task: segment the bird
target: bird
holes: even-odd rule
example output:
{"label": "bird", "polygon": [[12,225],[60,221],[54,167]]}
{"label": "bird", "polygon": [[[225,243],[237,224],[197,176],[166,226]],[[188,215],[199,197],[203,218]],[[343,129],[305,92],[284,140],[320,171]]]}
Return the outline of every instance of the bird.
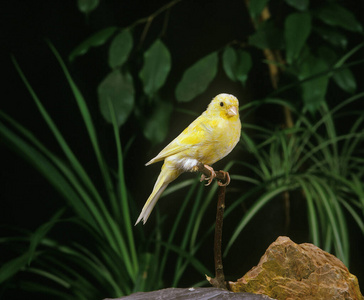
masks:
{"label": "bird", "polygon": [[[225,93],[221,93],[212,99],[206,110],[198,117],[171,142],[155,157],[145,164],[146,166],[164,160],[163,166],[152,191],[143,208],[135,224],[136,226],[142,219],[145,224],[158,200],[161,195],[168,185],[184,172],[196,172],[202,164],[207,169],[212,173],[210,177],[201,176],[201,180],[208,180],[208,186],[216,175],[211,165],[218,161],[230,153],[239,141],[241,134],[241,124],[239,116],[239,101],[235,96]],[[226,184],[230,182],[229,176]]]}

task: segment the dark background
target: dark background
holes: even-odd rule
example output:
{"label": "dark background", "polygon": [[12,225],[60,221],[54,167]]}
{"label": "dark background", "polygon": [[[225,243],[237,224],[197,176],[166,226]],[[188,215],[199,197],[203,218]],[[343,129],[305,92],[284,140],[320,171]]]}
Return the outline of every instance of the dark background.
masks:
{"label": "dark background", "polygon": [[[1,3],[1,43],[2,93],[0,108],[30,130],[54,152],[61,155],[60,150],[15,70],[10,59],[11,53],[15,57],[41,100],[81,161],[96,180],[99,176],[95,167],[93,154],[72,95],[57,62],[44,40],[49,39],[67,62],[69,53],[82,41],[97,30],[113,25],[120,27],[128,26],[138,19],[149,15],[168,1],[102,1],[97,9],[87,19],[77,8],[76,1],[18,1],[14,0]],[[172,54],[172,71],[166,85],[171,87],[162,90],[163,95],[173,97],[173,91],[184,70],[199,58],[214,50],[221,48],[234,39],[245,41],[254,30],[251,24],[243,1],[206,1],[183,1],[172,9],[168,26],[163,39]],[[34,229],[49,219],[50,215],[64,204],[63,200],[37,171],[5,146],[0,143],[0,213],[1,223]],[[295,243],[308,242],[308,232],[304,201],[292,194],[291,209],[291,222],[289,228],[285,228],[284,202],[279,199],[273,201],[247,226],[238,242],[231,250],[230,257],[236,258],[225,262],[226,275],[231,281],[239,278],[255,265],[270,243],[280,235],[288,235]],[[100,142],[107,153],[113,154],[112,131],[99,114],[96,91],[98,85],[108,72],[107,59],[107,47],[93,48],[85,55],[76,59],[74,63],[67,63],[72,75],[86,99],[99,132]],[[127,179],[140,208],[149,194],[159,171],[160,165],[144,168],[144,163],[154,156],[165,144],[153,147],[140,133],[129,155],[126,167],[130,175]],[[218,78],[203,96],[188,104],[178,104],[179,107],[202,112],[212,97],[224,91],[237,95],[241,103],[264,96],[271,89],[266,66],[251,71],[248,89],[242,90],[219,73]],[[351,261],[350,271],[358,277],[360,285],[364,285],[363,237],[358,228],[350,223]],[[174,113],[166,142],[172,139],[192,121],[193,117]],[[143,44],[144,49],[156,38],[163,25],[163,18],[157,18],[152,24],[150,32]],[[347,1],[347,7],[352,8],[358,19],[362,21],[363,1]],[[132,130],[138,130],[138,125],[130,122],[122,130],[122,139],[126,141]],[[206,256],[197,257],[212,268],[212,248],[207,250]],[[179,205],[163,201],[164,209],[176,214]],[[281,117],[277,111],[265,111],[267,120],[275,121]],[[188,285],[203,278],[190,277],[180,284]],[[212,223],[215,212],[213,207],[207,224]],[[227,231],[232,230],[226,221],[223,228]],[[363,91],[363,82],[358,81],[359,90]],[[357,68],[355,72],[362,74],[362,68]],[[149,225],[145,230],[151,230],[153,219]],[[226,159],[216,167],[226,164]],[[134,42],[139,42],[136,34]],[[143,30],[142,25],[136,32]]]}

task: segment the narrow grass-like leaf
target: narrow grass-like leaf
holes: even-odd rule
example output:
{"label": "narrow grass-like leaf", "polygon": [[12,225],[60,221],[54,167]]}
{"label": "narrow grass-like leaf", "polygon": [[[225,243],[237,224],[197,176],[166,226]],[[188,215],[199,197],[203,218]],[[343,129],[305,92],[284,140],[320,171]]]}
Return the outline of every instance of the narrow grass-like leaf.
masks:
{"label": "narrow grass-like leaf", "polygon": [[23,268],[26,266],[28,259],[28,253],[24,253],[24,254],[16,258],[9,260],[0,267],[0,283],[2,283],[13,276]]}
{"label": "narrow grass-like leaf", "polygon": [[320,247],[320,232],[317,218],[315,208],[313,197],[313,194],[311,190],[304,180],[297,178],[298,181],[304,193],[305,198],[306,198],[308,210],[308,218],[310,231],[312,238],[313,244],[317,246],[318,247]]}
{"label": "narrow grass-like leaf", "polygon": [[[49,42],[49,46],[56,58],[62,69],[74,95],[76,102],[78,105],[93,147],[106,186],[106,190],[108,191],[110,199],[115,199],[115,195],[113,187],[110,176],[107,169],[106,164],[102,155],[98,142],[96,131],[94,127],[93,122],[86,103],[81,93],[78,88],[74,82],[63,61],[55,47]],[[91,190],[95,192],[95,188],[93,184],[89,181],[87,176],[85,176],[83,169],[80,164],[77,164],[75,168],[77,170],[83,171],[82,173],[82,177],[88,185]],[[97,197],[100,207],[102,202],[101,198]],[[74,161],[74,158],[71,159]]]}
{"label": "narrow grass-like leaf", "polygon": [[58,221],[64,212],[64,208],[55,213],[54,216],[50,218],[50,221],[43,224],[33,233],[30,239],[30,244],[28,253],[29,255],[28,261],[28,265],[30,264],[32,260],[35,253],[35,251],[40,242],[47,234],[53,227]]}
{"label": "narrow grass-like leaf", "polygon": [[256,200],[253,205],[249,209],[242,218],[234,231],[228,242],[224,252],[223,255],[225,258],[231,247],[246,225],[257,213],[265,204],[284,191],[288,190],[292,187],[288,186],[282,186],[270,191],[269,191]]}
{"label": "narrow grass-like leaf", "polygon": [[[138,267],[138,260],[136,255],[136,251],[135,244],[132,227],[132,223],[130,217],[130,211],[128,202],[127,189],[124,176],[124,167],[123,162],[122,149],[119,134],[119,128],[116,119],[116,113],[112,102],[109,100],[108,102],[110,114],[113,126],[114,132],[115,141],[117,150],[118,168],[119,190],[119,197],[121,204],[121,211],[123,215],[123,219],[119,218],[123,221],[123,226],[126,232],[129,244],[130,250],[130,255],[132,259],[133,264],[134,272],[137,273]],[[118,205],[115,209],[119,209]]]}
{"label": "narrow grass-like leaf", "polygon": [[338,258],[342,260],[344,264],[347,264],[347,257],[345,256],[345,252],[343,248],[343,243],[342,238],[340,234],[340,231],[339,226],[337,221],[337,217],[335,213],[334,209],[330,203],[330,199],[329,199],[327,194],[323,187],[319,184],[317,178],[315,179],[317,180],[311,180],[312,185],[314,186],[317,192],[320,197],[320,199],[323,203],[330,223],[330,228],[332,229],[334,237],[335,245],[336,251],[337,249],[337,254]]}

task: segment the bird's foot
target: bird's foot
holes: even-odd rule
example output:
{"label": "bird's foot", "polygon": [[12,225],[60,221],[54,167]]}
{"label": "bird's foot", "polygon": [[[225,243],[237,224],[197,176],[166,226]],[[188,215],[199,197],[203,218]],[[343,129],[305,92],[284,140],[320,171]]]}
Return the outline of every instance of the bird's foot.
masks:
{"label": "bird's foot", "polygon": [[213,168],[205,164],[204,167],[210,171],[211,173],[210,177],[206,177],[203,173],[201,176],[200,182],[204,181],[204,180],[208,181],[208,183],[204,185],[206,186],[210,185],[212,181],[216,176],[216,174]]}
{"label": "bird's foot", "polygon": [[223,173],[224,175],[225,182],[223,184],[219,179],[217,182],[219,186],[225,186],[229,185],[230,181],[230,177],[229,173],[221,170],[219,172]]}

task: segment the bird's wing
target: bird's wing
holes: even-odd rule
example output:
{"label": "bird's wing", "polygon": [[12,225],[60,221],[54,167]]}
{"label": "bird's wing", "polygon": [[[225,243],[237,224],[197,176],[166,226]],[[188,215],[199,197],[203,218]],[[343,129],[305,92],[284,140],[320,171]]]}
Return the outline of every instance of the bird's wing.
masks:
{"label": "bird's wing", "polygon": [[147,165],[163,160],[167,157],[171,156],[184,151],[188,149],[192,146],[197,147],[204,143],[208,143],[211,139],[213,128],[218,124],[212,120],[208,120],[202,116],[201,116],[194,121],[178,136],[161,151],[156,157],[149,161],[146,165]]}

